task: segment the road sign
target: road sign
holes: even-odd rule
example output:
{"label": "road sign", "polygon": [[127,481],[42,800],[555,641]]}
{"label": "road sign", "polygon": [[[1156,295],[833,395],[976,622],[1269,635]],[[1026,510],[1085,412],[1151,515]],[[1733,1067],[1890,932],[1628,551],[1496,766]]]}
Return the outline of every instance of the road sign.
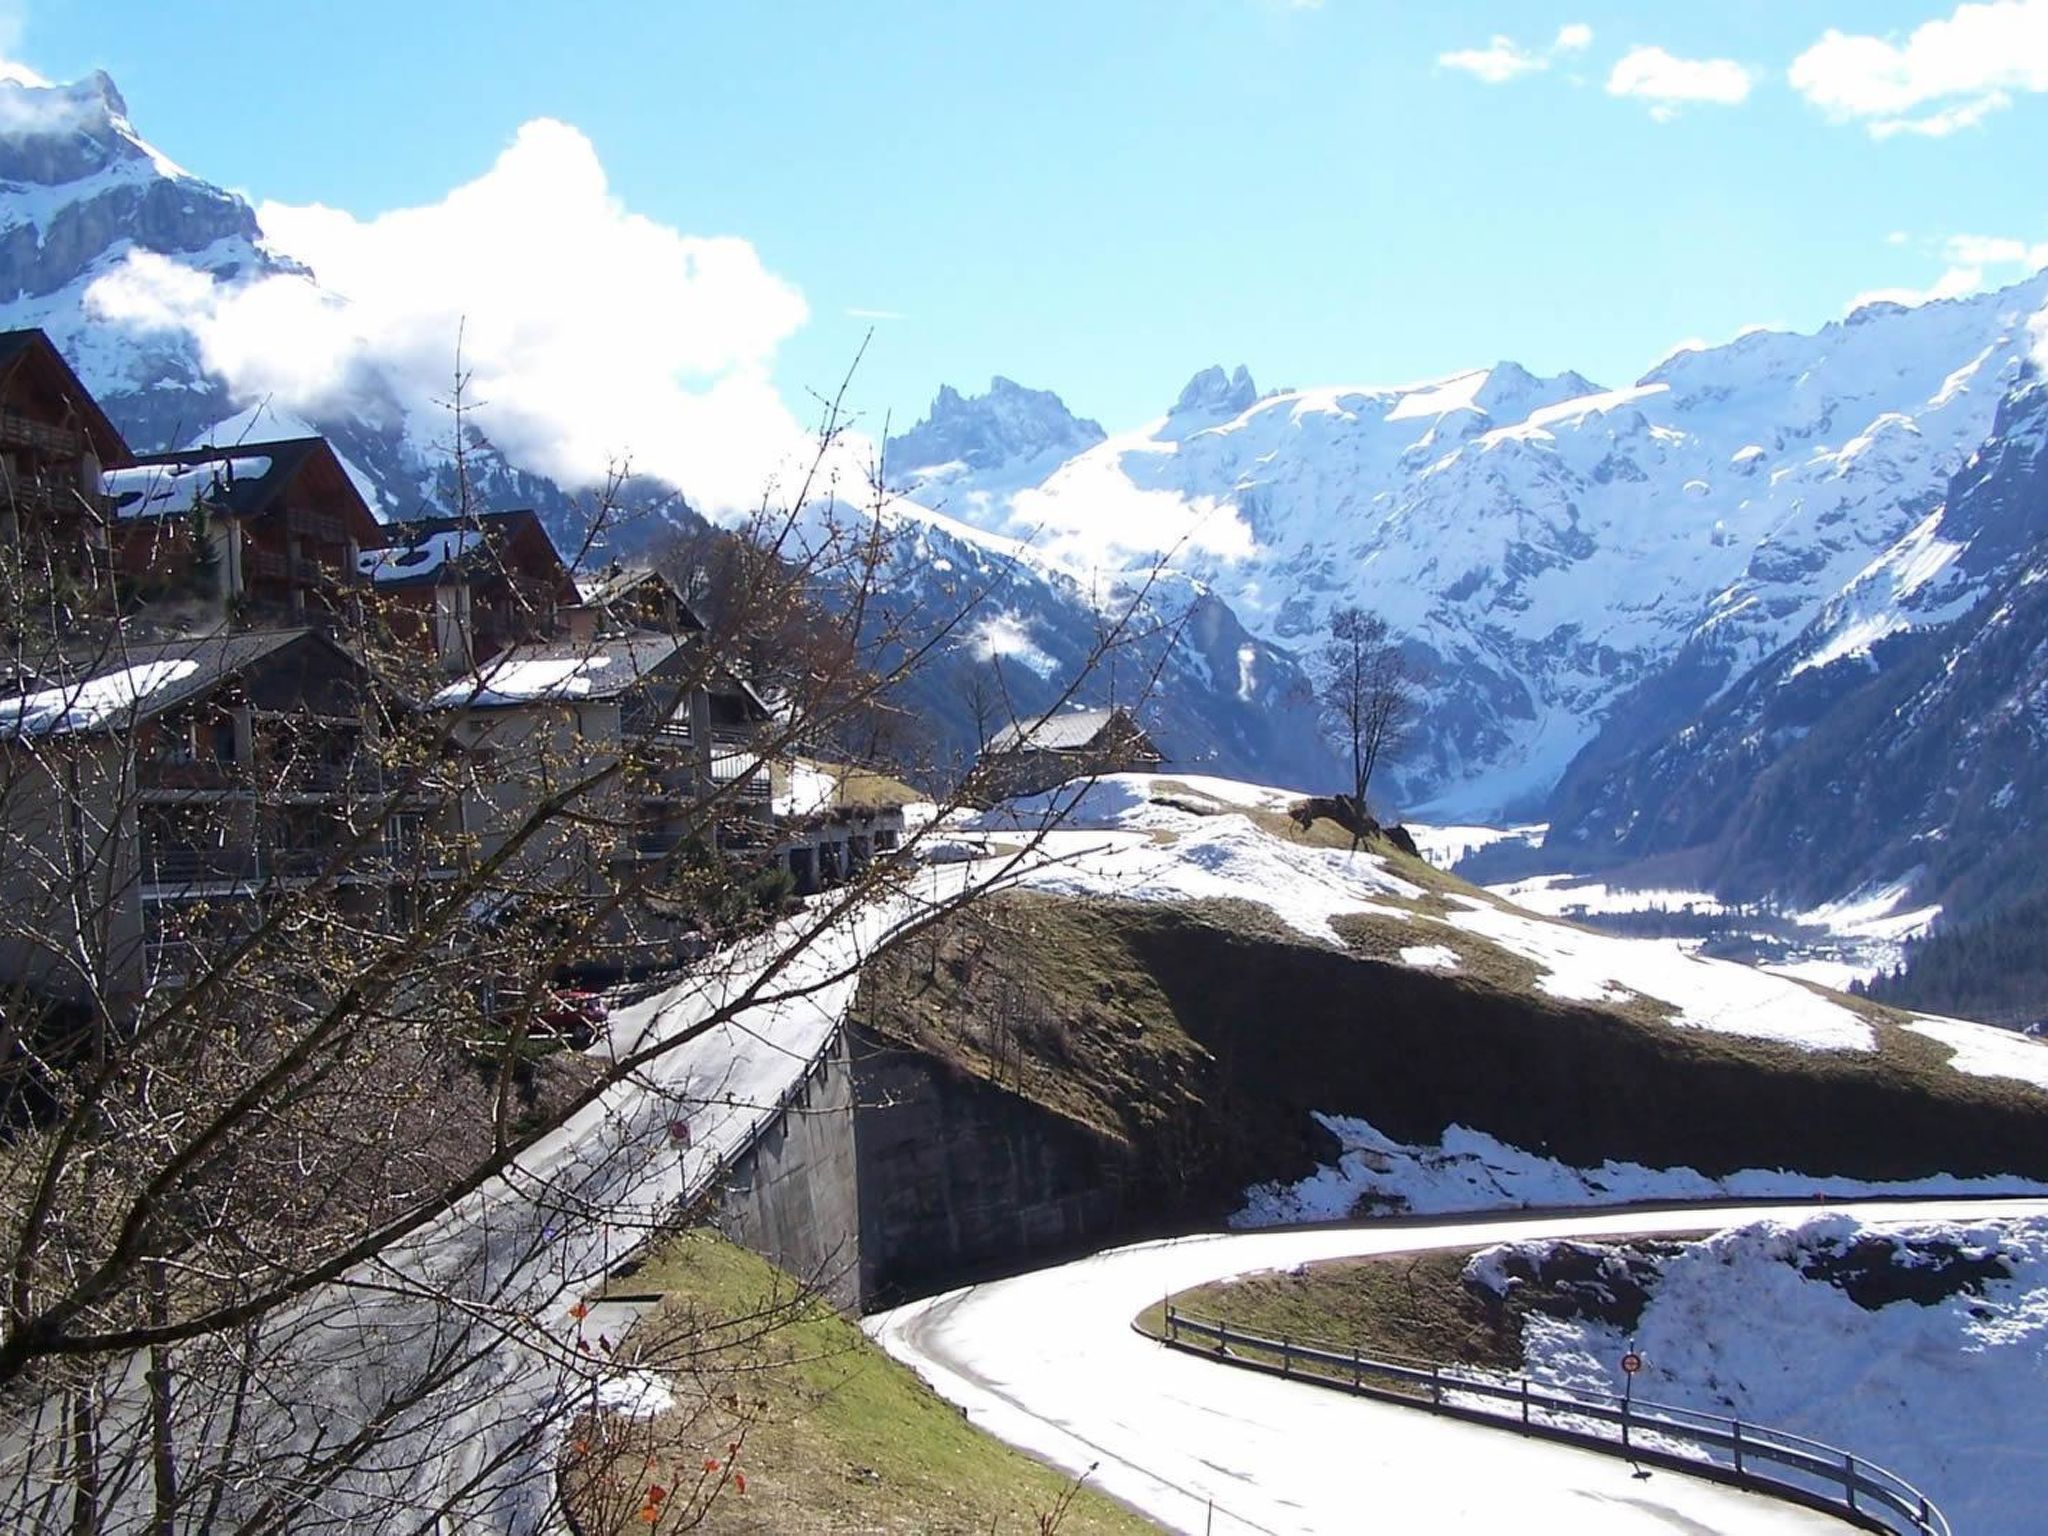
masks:
{"label": "road sign", "polygon": [[1642,1357],[1633,1350],[1623,1356],[1620,1361],[1621,1369],[1627,1374],[1632,1376],[1641,1370],[1643,1365]]}

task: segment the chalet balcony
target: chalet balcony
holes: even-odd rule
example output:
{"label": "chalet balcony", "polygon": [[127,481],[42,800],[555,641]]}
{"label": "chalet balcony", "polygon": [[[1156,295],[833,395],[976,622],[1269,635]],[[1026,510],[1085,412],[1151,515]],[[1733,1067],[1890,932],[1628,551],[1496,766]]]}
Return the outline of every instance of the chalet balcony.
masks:
{"label": "chalet balcony", "polygon": [[287,512],[286,527],[288,533],[323,544],[345,546],[349,536],[349,531],[342,519],[334,515],[301,508],[292,508]]}
{"label": "chalet balcony", "polygon": [[145,849],[142,861],[142,877],[145,884],[171,887],[221,883],[247,883],[261,878],[260,860],[253,849],[218,847],[158,847]]}
{"label": "chalet balcony", "polygon": [[728,800],[751,806],[766,806],[772,803],[772,788],[769,764],[751,753],[714,747],[711,764],[713,788]]}
{"label": "chalet balcony", "polygon": [[382,764],[368,759],[331,760],[307,759],[279,763],[269,776],[281,793],[344,797],[381,793],[387,785]]}
{"label": "chalet balcony", "polygon": [[656,861],[673,857],[682,850],[688,840],[683,832],[666,829],[647,829],[635,832],[627,849],[621,849],[622,856],[637,860]]}
{"label": "chalet balcony", "polygon": [[96,493],[84,491],[69,476],[26,474],[16,471],[0,471],[0,509],[50,516],[77,516],[89,514],[103,519],[108,513],[108,502]]}
{"label": "chalet balcony", "polygon": [[44,424],[11,410],[0,410],[0,448],[28,448],[47,458],[76,461],[84,457],[89,447],[84,435],[76,430]]}
{"label": "chalet balcony", "polygon": [[201,758],[142,758],[135,763],[136,789],[145,794],[198,795],[246,790],[250,785],[239,763]]}

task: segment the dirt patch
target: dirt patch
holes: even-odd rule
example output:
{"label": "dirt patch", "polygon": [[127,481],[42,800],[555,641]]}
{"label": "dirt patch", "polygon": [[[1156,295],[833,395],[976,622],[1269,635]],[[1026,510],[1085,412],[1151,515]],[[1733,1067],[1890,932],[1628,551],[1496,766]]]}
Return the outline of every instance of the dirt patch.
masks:
{"label": "dirt patch", "polygon": [[1496,1263],[1505,1287],[1497,1292],[1468,1276],[1461,1283],[1520,1337],[1520,1319],[1532,1312],[1567,1321],[1597,1321],[1627,1333],[1635,1331],[1661,1270],[1661,1262],[1682,1250],[1678,1243],[1644,1240],[1626,1244],[1593,1244],[1562,1241],[1541,1248],[1515,1247]]}
{"label": "dirt patch", "polygon": [[2013,1278],[2013,1270],[1995,1251],[1971,1248],[1945,1239],[1911,1239],[1864,1236],[1846,1244],[1832,1242],[1821,1244],[1797,1266],[1804,1277],[1837,1285],[1857,1306],[1873,1311],[1902,1300],[1929,1307],[1962,1293],[1981,1297],[1986,1282]]}

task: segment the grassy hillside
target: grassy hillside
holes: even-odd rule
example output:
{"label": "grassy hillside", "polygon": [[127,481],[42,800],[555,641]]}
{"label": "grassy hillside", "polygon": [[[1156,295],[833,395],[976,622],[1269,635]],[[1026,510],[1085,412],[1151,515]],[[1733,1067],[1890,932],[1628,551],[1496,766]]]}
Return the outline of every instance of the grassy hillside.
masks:
{"label": "grassy hillside", "polygon": [[[2016,1081],[1957,1073],[1945,1047],[1901,1028],[1898,1016],[1864,1003],[1876,1050],[1818,1051],[1678,1024],[1660,999],[1622,992],[1603,1003],[1562,1002],[1537,986],[1541,971],[1525,957],[1443,920],[1446,902],[1494,900],[1417,861],[1375,849],[1423,893],[1390,912],[1336,918],[1343,944],[1315,942],[1253,902],[1146,903],[1013,892],[898,954],[865,976],[860,1007],[866,1025],[1121,1140],[1139,1186],[1183,1216],[1221,1216],[1252,1182],[1303,1177],[1332,1150],[1311,1112],[1359,1116],[1402,1142],[1432,1143],[1454,1121],[1582,1167],[1610,1158],[1721,1175],[1751,1166],[1870,1178],[2009,1172],[2048,1176],[2048,1094]],[[1438,945],[1458,957],[1455,972],[1399,963],[1399,949]],[[1298,836],[1277,816],[1274,836]]]}
{"label": "grassy hillside", "polygon": [[[1039,1533],[1065,1497],[1072,1499],[1056,1523],[1063,1536],[1127,1536],[1155,1528],[1134,1513],[1084,1488],[1076,1495],[1064,1476],[984,1434],[788,1276],[709,1231],[688,1231],[660,1246],[617,1289],[637,1296],[659,1295],[663,1302],[626,1337],[622,1352],[671,1386],[677,1401],[668,1411],[637,1426],[610,1415],[613,1455],[600,1456],[600,1431],[587,1423],[570,1449],[594,1470],[566,1478],[580,1522],[589,1536],[685,1527],[689,1514],[702,1507],[704,1532],[808,1536],[844,1532],[937,1533],[944,1536]],[[662,1497],[650,1506],[648,1488],[661,1487]]]}
{"label": "grassy hillside", "polygon": [[[1489,1294],[1463,1284],[1461,1276],[1473,1250],[1462,1251],[1341,1260],[1243,1276],[1176,1294],[1171,1300],[1178,1311],[1205,1322],[1220,1322],[1267,1338],[1332,1344],[1385,1360],[1445,1363],[1511,1370],[1522,1366],[1521,1312],[1510,1312]],[[1138,1317],[1138,1327],[1156,1336],[1162,1331],[1164,1303],[1156,1303]]]}

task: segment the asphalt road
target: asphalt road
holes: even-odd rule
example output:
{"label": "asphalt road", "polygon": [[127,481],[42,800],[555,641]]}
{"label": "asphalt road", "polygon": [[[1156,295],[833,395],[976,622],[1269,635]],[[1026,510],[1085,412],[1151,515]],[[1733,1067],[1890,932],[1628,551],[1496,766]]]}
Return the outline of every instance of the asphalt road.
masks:
{"label": "asphalt road", "polygon": [[[1472,1246],[1517,1238],[1694,1232],[1776,1216],[1807,1217],[1812,1206],[1745,1206],[1449,1219],[1376,1226],[1219,1234],[1141,1245],[921,1301],[868,1319],[869,1333],[984,1429],[1089,1480],[1173,1530],[1208,1536],[1279,1533],[1571,1531],[1577,1536],[1651,1532],[1720,1533],[1841,1532],[1843,1523],[1802,1507],[1661,1469],[1646,1477],[1618,1458],[1226,1367],[1158,1345],[1131,1330],[1131,1318],[1169,1293],[1234,1275],[1339,1257]],[[1867,1217],[1980,1218],[1989,1213],[2041,1214],[2048,1201],[1877,1202],[1831,1207]],[[1847,1447],[1883,1462],[1887,1447]]]}

